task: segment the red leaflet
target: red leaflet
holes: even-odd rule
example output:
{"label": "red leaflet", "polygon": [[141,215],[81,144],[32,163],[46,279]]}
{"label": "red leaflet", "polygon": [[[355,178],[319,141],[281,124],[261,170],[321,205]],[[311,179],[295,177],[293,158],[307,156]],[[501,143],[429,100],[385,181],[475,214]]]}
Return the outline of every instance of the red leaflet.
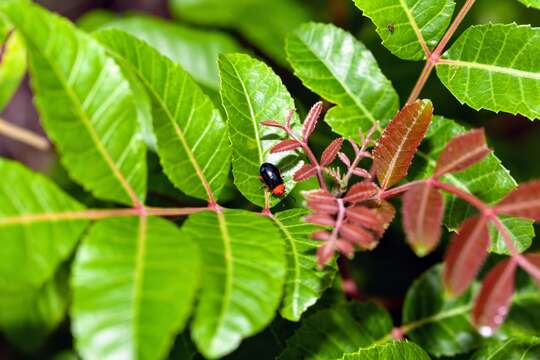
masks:
{"label": "red leaflet", "polygon": [[316,126],[322,110],[323,104],[321,101],[313,105],[308,114],[303,124],[302,131],[304,141],[307,142],[310,136],[314,130]]}
{"label": "red leaflet", "polygon": [[370,173],[366,170],[361,168],[357,168],[353,169],[352,173],[358,176],[365,178],[371,178],[371,177]]}
{"label": "red leaflet", "polygon": [[322,190],[316,190],[314,191],[306,192],[305,196],[307,200],[307,206],[314,211],[319,213],[323,213],[327,214],[332,215],[336,214],[338,210],[338,206],[335,198],[331,194],[326,191]]}
{"label": "red leaflet", "polygon": [[365,207],[354,207],[352,208],[347,208],[346,213],[347,221],[353,223],[359,224],[365,228],[373,231],[378,234],[384,233],[384,224],[381,218],[375,210]]}
{"label": "red leaflet", "polygon": [[273,127],[276,127],[281,129],[285,129],[285,127],[281,124],[274,120],[264,120],[266,121],[262,121],[261,124],[262,125]]}
{"label": "red leaflet", "polygon": [[444,210],[444,206],[443,197],[439,190],[425,183],[420,183],[406,192],[403,198],[402,214],[403,218],[403,226],[409,243],[418,256],[424,256],[432,251],[438,245],[441,233],[441,227]]}
{"label": "red leaflet", "polygon": [[451,139],[445,147],[438,159],[437,162],[434,175],[438,177],[448,173],[460,171],[478,162],[490,153],[490,150],[487,146],[485,138],[485,134],[483,129],[476,129],[455,137]]}
{"label": "red leaflet", "polygon": [[376,146],[373,153],[375,167],[378,179],[382,189],[386,189],[395,184],[405,176],[415,153],[427,130],[432,118],[433,107],[429,100],[417,100],[417,101],[404,107],[394,118],[386,128],[377,142]]}
{"label": "red leaflet", "polygon": [[345,195],[344,200],[350,203],[355,203],[359,202],[364,201],[371,198],[376,195],[378,191],[377,187],[374,183],[370,182],[361,182],[353,185]]}
{"label": "red leaflet", "polygon": [[301,181],[306,180],[316,175],[317,172],[316,167],[310,164],[304,164],[300,169],[296,171],[293,177],[294,180],[298,182]]}
{"label": "red leaflet", "polygon": [[514,291],[514,278],[516,267],[516,263],[511,259],[507,259],[491,269],[484,279],[482,285],[481,289],[475,301],[472,312],[472,323],[479,331],[482,336],[491,336],[503,322],[508,312],[511,302],[512,295]]}
{"label": "red leaflet", "polygon": [[[379,216],[383,224],[383,229],[386,230],[393,220],[395,216],[396,211],[393,205],[387,201],[383,200],[380,205],[379,207],[375,208],[375,210]],[[382,233],[378,234],[381,238],[384,232],[384,230]]]}
{"label": "red leaflet", "polygon": [[529,218],[540,222],[540,180],[536,180],[530,182],[521,184],[519,187],[508,194],[497,204],[496,209],[499,213],[513,216]]}
{"label": "red leaflet", "polygon": [[452,239],[447,251],[444,266],[443,276],[445,285],[452,295],[458,296],[465,291],[473,280],[487,255],[490,242],[489,234],[486,219],[482,216],[475,216],[465,220],[458,232]]}
{"label": "red leaflet", "polygon": [[342,225],[339,231],[341,236],[345,239],[355,244],[361,248],[366,249],[372,249],[376,245],[376,241],[372,234],[360,227],[350,223],[346,223]]}
{"label": "red leaflet", "polygon": [[351,165],[350,159],[347,156],[347,155],[342,152],[338,152],[338,156],[342,163],[348,167],[352,166]]}
{"label": "red leaflet", "polygon": [[[525,254],[526,259],[532,263],[535,266],[540,269],[540,253],[531,253],[526,255]],[[539,287],[540,287],[540,279],[535,278],[536,281]]]}
{"label": "red leaflet", "polygon": [[318,267],[322,267],[333,257],[334,253],[334,248],[335,244],[331,242],[326,242],[319,247],[317,251]]}
{"label": "red leaflet", "polygon": [[313,233],[311,235],[312,238],[317,240],[326,241],[330,239],[331,237],[331,233],[325,230],[321,230]]}
{"label": "red leaflet", "polygon": [[345,254],[348,258],[352,258],[354,255],[354,246],[349,242],[345,240],[337,239],[335,243],[337,250],[341,253]]}
{"label": "red leaflet", "polygon": [[325,166],[333,162],[341,148],[343,143],[343,138],[338,138],[334,140],[333,140],[323,152],[321,158],[320,164],[321,166]]}
{"label": "red leaflet", "polygon": [[335,226],[335,219],[332,217],[327,215],[321,214],[311,214],[304,217],[304,221],[311,223],[324,226]]}
{"label": "red leaflet", "polygon": [[287,139],[280,142],[273,146],[270,152],[271,153],[276,153],[286,151],[288,151],[301,147],[301,145],[298,141],[290,139]]}

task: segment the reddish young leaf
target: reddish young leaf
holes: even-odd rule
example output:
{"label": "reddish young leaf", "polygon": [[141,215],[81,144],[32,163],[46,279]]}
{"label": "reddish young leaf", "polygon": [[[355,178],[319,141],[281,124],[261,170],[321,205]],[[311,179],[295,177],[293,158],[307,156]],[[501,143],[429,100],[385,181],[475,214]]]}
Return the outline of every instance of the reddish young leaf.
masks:
{"label": "reddish young leaf", "polygon": [[314,239],[323,241],[327,241],[331,238],[331,234],[330,232],[325,230],[320,230],[322,231],[317,231],[311,234],[311,237]]}
{"label": "reddish young leaf", "polygon": [[478,162],[488,155],[491,151],[487,146],[485,138],[485,134],[483,129],[476,129],[452,138],[446,145],[438,159],[435,170],[434,175],[438,177],[448,173],[460,171]]}
{"label": "reddish young leaf", "polygon": [[298,141],[290,139],[287,139],[280,142],[273,146],[270,152],[272,153],[276,153],[280,152],[293,150],[302,146]]}
{"label": "reddish young leaf", "polygon": [[317,173],[316,167],[310,164],[306,164],[296,171],[293,177],[294,181],[298,182],[301,181],[306,180],[316,175]]}
{"label": "reddish young leaf", "polygon": [[372,234],[366,230],[358,226],[348,223],[344,223],[339,230],[340,235],[344,238],[350,241],[358,246],[363,249],[372,249],[376,246],[376,241]]}
{"label": "reddish young leaf", "polygon": [[350,258],[354,257],[354,246],[349,242],[345,240],[339,239],[338,238],[335,244],[335,245],[338,251],[343,254]]}
{"label": "reddish young leaf", "polygon": [[380,218],[383,224],[383,229],[384,229],[382,233],[378,234],[379,237],[382,237],[384,233],[384,230],[386,230],[394,219],[396,210],[395,209],[393,205],[387,201],[382,201],[378,207],[373,209],[376,211]]}
{"label": "reddish young leaf", "polygon": [[315,224],[325,226],[335,226],[335,219],[332,217],[327,215],[321,214],[311,214],[304,217],[304,221]]}
{"label": "reddish young leaf", "polygon": [[448,291],[453,295],[457,296],[464,292],[473,280],[486,257],[490,242],[489,233],[486,220],[483,216],[475,216],[465,220],[458,232],[452,239],[447,251],[444,266],[443,276],[445,285]]}
{"label": "reddish young leaf", "polygon": [[315,212],[327,214],[332,215],[336,214],[338,210],[338,205],[335,197],[334,197],[326,191],[322,190],[314,190],[306,193],[307,203],[307,207],[311,209]]}
{"label": "reddish young leaf", "polygon": [[371,182],[361,182],[353,185],[345,195],[344,200],[350,203],[357,203],[371,198],[377,194],[378,190],[377,186]]}
{"label": "reddish young leaf", "polygon": [[334,255],[334,250],[335,244],[331,242],[326,242],[320,246],[317,251],[317,259],[318,265],[319,267],[323,267],[325,265],[331,260]]}
{"label": "reddish young leaf", "polygon": [[367,229],[374,231],[376,234],[380,234],[384,232],[384,225],[383,221],[379,215],[375,210],[365,207],[355,207],[351,208],[346,208],[346,217],[348,222],[355,223],[362,226]]}
{"label": "reddish young leaf", "polygon": [[472,322],[482,336],[491,336],[503,322],[508,312],[514,290],[514,279],[516,267],[516,263],[512,259],[508,259],[498,264],[492,269],[489,272],[483,280],[481,289],[475,301],[472,312]]}
{"label": "reddish young leaf", "polygon": [[343,143],[343,138],[338,138],[334,140],[333,140],[323,152],[321,158],[320,164],[321,166],[325,166],[333,162],[341,148]]}
{"label": "reddish young leaf", "polygon": [[264,120],[266,121],[262,121],[260,124],[265,126],[276,127],[281,129],[285,129],[285,127],[281,124],[274,120]]}
{"label": "reddish young leaf", "polygon": [[406,192],[403,198],[402,214],[403,220],[403,226],[409,243],[418,256],[424,256],[431,252],[438,244],[441,234],[441,228],[444,210],[444,204],[443,197],[439,190],[428,184],[423,183],[414,186]]}
{"label": "reddish young leaf", "polygon": [[369,172],[367,170],[360,168],[356,167],[358,168],[353,169],[352,173],[355,175],[365,178],[369,179],[371,176]]}
{"label": "reddish young leaf", "polygon": [[310,136],[313,132],[316,126],[323,108],[323,102],[320,101],[313,105],[305,119],[302,129],[303,139],[307,142]]}
{"label": "reddish young leaf", "polygon": [[346,154],[342,152],[338,152],[338,156],[342,163],[348,167],[352,166],[350,160]]}
{"label": "reddish young leaf", "polygon": [[417,100],[417,101],[404,107],[394,118],[386,128],[377,142],[376,146],[373,153],[374,159],[374,163],[378,179],[382,189],[387,189],[401,180],[407,173],[414,155],[427,130],[432,118],[433,107],[429,100]]}
{"label": "reddish young leaf", "polygon": [[[530,253],[526,255],[525,254],[526,259],[530,262],[536,267],[540,269],[540,253]],[[540,279],[535,278],[535,280],[537,283],[540,288]]]}
{"label": "reddish young leaf", "polygon": [[519,217],[523,217],[532,219],[536,221],[540,221],[540,180],[536,180],[530,182],[521,184],[519,187],[508,194],[497,204],[496,209],[499,213]]}

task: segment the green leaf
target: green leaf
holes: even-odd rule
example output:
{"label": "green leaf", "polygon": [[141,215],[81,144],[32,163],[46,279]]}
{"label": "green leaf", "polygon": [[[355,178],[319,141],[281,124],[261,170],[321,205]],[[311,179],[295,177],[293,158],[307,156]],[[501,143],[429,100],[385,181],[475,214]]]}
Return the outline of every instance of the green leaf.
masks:
{"label": "green leaf", "polygon": [[531,119],[540,119],[540,62],[532,60],[540,58],[540,28],[532,28],[528,25],[507,24],[488,24],[469,27],[456,41],[444,55],[440,63],[437,67],[437,74],[442,82],[461,103],[465,103],[475,109],[487,109],[497,112],[502,111],[514,114],[521,114]]}
{"label": "green leaf", "polygon": [[538,355],[540,352],[540,338],[536,337],[528,337],[524,338],[514,337],[516,338],[511,338],[501,341],[494,340],[488,343],[472,355],[471,360],[534,360],[538,359]]}
{"label": "green leaf", "polygon": [[420,60],[424,58],[424,53],[422,43],[424,42],[429,50],[434,49],[443,35],[451,20],[455,5],[454,0],[354,0],[357,7],[362,10],[364,15],[370,18],[376,26],[376,30],[383,41],[383,45],[399,58],[407,60]]}
{"label": "green leaf", "polygon": [[175,336],[184,326],[191,309],[199,279],[199,260],[196,246],[191,240],[171,223],[159,218],[133,217],[101,220],[94,225],[78,251],[73,268],[72,284],[74,295],[71,311],[76,347],[84,358],[114,359],[125,358],[152,359],[164,357],[171,346]]}
{"label": "green leaf", "polygon": [[451,299],[446,297],[441,278],[441,266],[436,266],[423,274],[415,281],[408,291],[405,300],[402,317],[405,328],[409,329],[407,336],[430,353],[438,357],[443,356],[449,356],[467,352],[475,348],[480,341],[480,337],[469,322],[469,315],[472,304],[472,292],[468,291],[459,297]]}
{"label": "green leaf", "polygon": [[540,0],[517,0],[526,6],[528,7],[537,8],[535,9],[540,9]]}
{"label": "green leaf", "polygon": [[518,336],[535,336],[540,334],[540,290],[537,283],[527,274],[523,272],[518,272],[516,284],[516,289],[508,315],[498,332],[500,334],[507,337]]}
{"label": "green leaf", "polygon": [[135,74],[143,84],[152,100],[153,124],[158,144],[158,152],[165,172],[174,185],[188,195],[202,199],[215,198],[226,182],[230,163],[230,150],[226,132],[226,127],[219,111],[186,72],[178,65],[145,43],[119,30],[110,29],[95,33],[95,36],[124,67]]}
{"label": "green leaf", "polygon": [[0,173],[2,177],[0,184],[0,239],[2,239],[2,249],[0,253],[0,288],[23,289],[31,288],[38,289],[49,279],[51,279],[60,263],[69,257],[79,238],[89,222],[73,215],[80,214],[83,207],[46,178],[32,172],[15,162],[0,159]]}
{"label": "green leaf", "polygon": [[37,106],[46,131],[58,147],[64,165],[72,177],[99,198],[116,201],[125,204],[135,205],[145,200],[146,178],[145,147],[141,137],[132,93],[127,82],[116,64],[94,40],[67,21],[35,5],[26,2],[8,1],[0,4],[0,10],[5,13],[25,40],[29,55],[30,71]]}
{"label": "green leaf", "polygon": [[[81,19],[92,31],[107,28],[115,28],[126,32],[152,46],[162,54],[181,65],[184,70],[192,76],[195,81],[215,91],[219,90],[219,79],[217,63],[219,54],[237,52],[242,49],[234,38],[222,32],[196,29],[183,26],[154,17],[137,14],[131,14],[123,17],[100,11],[90,13],[84,16],[87,20]],[[97,25],[91,24],[97,22],[102,19]]]}
{"label": "green leaf", "polygon": [[378,360],[382,359],[387,360],[429,360],[430,358],[424,350],[414,343],[405,341],[395,341],[384,344],[377,345],[366,349],[363,349],[357,352],[349,354],[345,354],[342,358],[344,360]]}
{"label": "green leaf", "polygon": [[392,321],[389,314],[383,309],[371,303],[365,304],[351,303],[346,305],[320,311],[306,318],[292,337],[287,340],[287,347],[278,359],[285,360],[301,359],[305,360],[316,359],[335,359],[340,358],[346,353],[350,353],[390,339],[390,335],[392,328]]}
{"label": "green leaf", "polygon": [[[495,203],[518,185],[494,154],[490,154],[485,159],[461,172],[445,175],[442,179],[477,196],[482,200],[490,204]],[[464,127],[451,120],[439,116],[434,118],[414,161],[415,173],[414,179],[426,178],[432,175],[435,167],[435,162],[446,144],[453,137],[466,131]],[[473,207],[453,196],[446,196],[445,225],[454,232],[465,218],[477,212]],[[513,236],[516,247],[521,251],[526,250],[531,244],[534,233],[531,220],[504,218],[503,222]],[[501,235],[492,236],[492,245],[490,251],[496,253],[509,254]],[[495,234],[493,227],[490,233]]]}
{"label": "green leaf", "polygon": [[[221,81],[221,94],[228,121],[229,137],[232,143],[233,155],[233,172],[235,185],[242,194],[251,202],[262,207],[265,203],[265,192],[259,177],[259,168],[262,163],[269,162],[279,167],[288,193],[295,186],[292,177],[299,164],[297,157],[284,152],[270,155],[270,149],[285,135],[283,130],[261,125],[261,121],[274,120],[283,124],[289,111],[295,108],[293,100],[277,75],[265,64],[246,55],[239,54],[221,55],[219,62]],[[300,125],[296,116],[291,125],[298,130]],[[276,205],[281,199],[274,196],[271,200],[271,206]]]}
{"label": "green leaf", "polygon": [[312,239],[311,234],[318,228],[303,221],[303,217],[310,212],[305,209],[292,209],[277,213],[272,219],[281,232],[286,246],[287,268],[283,302],[280,312],[284,318],[293,321],[298,321],[303,313],[319,299],[324,291],[331,286],[336,270],[335,266],[327,266],[322,269],[318,270],[316,251],[321,242]]}
{"label": "green leaf", "polygon": [[3,110],[18,88],[20,83],[24,76],[27,64],[26,59],[26,51],[23,40],[17,31],[11,32],[11,28],[7,24],[3,24],[3,19],[0,18],[2,29],[0,32],[0,41],[3,47],[2,54],[0,54],[0,111]]}
{"label": "green leaf", "polygon": [[220,357],[234,350],[243,338],[250,336],[260,331],[270,323],[280,302],[286,272],[285,248],[278,230],[269,219],[258,214],[240,210],[224,210],[216,213],[204,212],[191,215],[183,226],[183,233],[194,239],[199,246],[203,262],[202,287],[192,327],[192,337],[200,352],[207,357],[213,358]]}
{"label": "green leaf", "polygon": [[285,37],[290,30],[307,21],[312,17],[307,7],[294,0],[230,0],[226,1],[218,0],[171,0],[170,5],[173,14],[177,17],[205,25],[227,27],[240,31],[248,40],[256,45],[282,65],[286,65],[285,54],[283,49]]}
{"label": "green leaf", "polygon": [[358,137],[360,129],[365,131],[372,127],[376,121],[386,124],[397,112],[399,107],[398,96],[391,83],[380,70],[376,61],[370,51],[350,34],[330,24],[309,23],[302,26],[290,34],[287,40],[286,49],[289,61],[298,77],[303,81],[304,85],[324,98],[338,105],[330,110],[326,115],[325,120],[337,134],[347,137]]}

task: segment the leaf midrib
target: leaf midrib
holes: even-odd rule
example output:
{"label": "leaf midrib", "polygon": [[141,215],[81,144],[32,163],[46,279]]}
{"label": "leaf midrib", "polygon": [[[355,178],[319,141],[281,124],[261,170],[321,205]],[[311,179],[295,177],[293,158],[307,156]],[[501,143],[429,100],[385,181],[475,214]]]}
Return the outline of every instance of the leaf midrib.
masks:
{"label": "leaf midrib", "polygon": [[144,279],[144,271],[147,237],[147,227],[148,217],[143,215],[139,217],[139,226],[138,230],[139,232],[136,245],[135,260],[133,275],[133,285],[131,297],[132,315],[132,326],[134,347],[133,351],[138,355],[139,343],[140,324],[141,300],[142,287]]}
{"label": "leaf midrib", "polygon": [[520,78],[525,78],[535,80],[540,80],[540,72],[534,72],[528,71],[505,67],[500,66],[491,64],[485,64],[474,62],[465,61],[449,59],[441,59],[437,66],[445,65],[450,66],[455,66],[478,69],[487,71],[491,73],[498,73]]}

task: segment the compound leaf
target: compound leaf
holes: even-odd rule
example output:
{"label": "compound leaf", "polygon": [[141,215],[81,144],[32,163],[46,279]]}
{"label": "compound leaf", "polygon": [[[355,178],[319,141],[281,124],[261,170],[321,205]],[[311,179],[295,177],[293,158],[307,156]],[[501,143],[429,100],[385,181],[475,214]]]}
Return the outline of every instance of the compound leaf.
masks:
{"label": "compound leaf", "polygon": [[342,358],[342,360],[378,360],[382,359],[387,360],[429,360],[430,358],[424,350],[414,343],[406,341],[395,341],[384,344],[379,344],[366,349],[363,349],[355,353],[345,354]]}

